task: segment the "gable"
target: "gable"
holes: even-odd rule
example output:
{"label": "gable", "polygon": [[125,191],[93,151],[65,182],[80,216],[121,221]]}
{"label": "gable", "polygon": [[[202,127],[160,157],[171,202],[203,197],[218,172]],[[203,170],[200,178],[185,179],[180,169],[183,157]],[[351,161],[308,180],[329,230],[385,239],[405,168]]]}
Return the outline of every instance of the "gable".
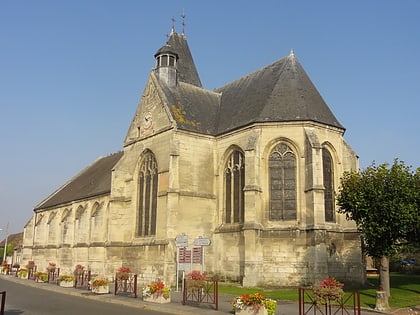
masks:
{"label": "gable", "polygon": [[126,145],[143,138],[148,137],[162,130],[170,128],[173,120],[168,109],[168,102],[158,83],[157,79],[153,72],[152,72],[147,83],[140,101],[127,133],[124,144]]}

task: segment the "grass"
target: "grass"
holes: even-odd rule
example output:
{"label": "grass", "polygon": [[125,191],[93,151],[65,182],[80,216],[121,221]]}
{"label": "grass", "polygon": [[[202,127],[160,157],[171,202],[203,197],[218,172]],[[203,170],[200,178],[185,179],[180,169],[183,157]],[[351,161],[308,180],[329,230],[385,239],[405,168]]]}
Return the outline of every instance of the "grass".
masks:
{"label": "grass", "polygon": [[[397,308],[414,307],[420,305],[420,275],[410,275],[394,273],[391,273],[390,277],[391,293],[391,297],[389,300],[389,306],[392,308]],[[234,285],[228,285],[219,283],[219,293],[228,294],[238,296],[243,294],[260,292],[273,299],[284,301],[298,301],[298,289],[285,289],[269,290],[239,287]],[[369,276],[367,283],[364,287],[357,287],[346,290],[345,286],[344,291],[360,291],[361,307],[375,308],[376,299],[376,291],[379,286],[379,278],[374,276]]]}

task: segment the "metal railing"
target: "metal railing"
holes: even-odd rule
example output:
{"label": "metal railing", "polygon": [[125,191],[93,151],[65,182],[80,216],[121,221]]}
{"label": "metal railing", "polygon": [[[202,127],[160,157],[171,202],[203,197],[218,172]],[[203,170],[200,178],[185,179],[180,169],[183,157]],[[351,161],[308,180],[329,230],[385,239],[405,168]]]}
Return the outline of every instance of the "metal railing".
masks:
{"label": "metal railing", "polygon": [[75,274],[74,287],[77,288],[85,288],[90,289],[91,271],[89,270],[82,270],[84,271]]}
{"label": "metal railing", "polygon": [[360,292],[346,292],[342,298],[337,300],[328,300],[324,303],[320,303],[315,297],[312,289],[299,288],[299,315],[307,315],[311,314],[316,315],[316,314],[325,315],[361,315],[360,300]]}
{"label": "metal railing", "polygon": [[53,283],[57,282],[58,279],[60,274],[60,268],[56,268],[53,270],[48,270],[48,283]]}
{"label": "metal railing", "polygon": [[[183,293],[182,304],[184,305],[188,302],[198,303],[213,304],[215,305],[215,310],[218,310],[218,281],[208,280],[196,280],[184,279],[183,286]],[[198,282],[194,281],[200,281]]]}
{"label": "metal railing", "polygon": [[132,296],[137,299],[137,274],[129,274],[127,278],[120,278],[116,273],[115,282],[114,295],[125,295]]}

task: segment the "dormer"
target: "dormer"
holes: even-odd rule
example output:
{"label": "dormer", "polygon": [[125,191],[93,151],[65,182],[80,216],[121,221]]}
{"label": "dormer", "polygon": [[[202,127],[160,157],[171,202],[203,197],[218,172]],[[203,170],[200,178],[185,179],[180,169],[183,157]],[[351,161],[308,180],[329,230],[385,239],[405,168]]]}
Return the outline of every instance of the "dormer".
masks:
{"label": "dormer", "polygon": [[165,44],[163,47],[158,50],[154,56],[156,61],[155,72],[157,76],[160,80],[164,82],[170,87],[176,86],[177,82],[177,70],[178,54],[174,50],[169,44]]}

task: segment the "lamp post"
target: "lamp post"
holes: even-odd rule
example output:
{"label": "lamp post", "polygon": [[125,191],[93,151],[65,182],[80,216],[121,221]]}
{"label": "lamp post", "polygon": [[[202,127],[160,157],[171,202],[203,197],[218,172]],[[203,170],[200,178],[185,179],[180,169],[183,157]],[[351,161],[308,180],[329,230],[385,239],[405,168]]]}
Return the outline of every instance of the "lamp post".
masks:
{"label": "lamp post", "polygon": [[8,229],[9,223],[7,223],[6,230],[6,234],[4,247],[3,260],[2,262],[5,262],[6,260],[7,243],[8,239]]}

